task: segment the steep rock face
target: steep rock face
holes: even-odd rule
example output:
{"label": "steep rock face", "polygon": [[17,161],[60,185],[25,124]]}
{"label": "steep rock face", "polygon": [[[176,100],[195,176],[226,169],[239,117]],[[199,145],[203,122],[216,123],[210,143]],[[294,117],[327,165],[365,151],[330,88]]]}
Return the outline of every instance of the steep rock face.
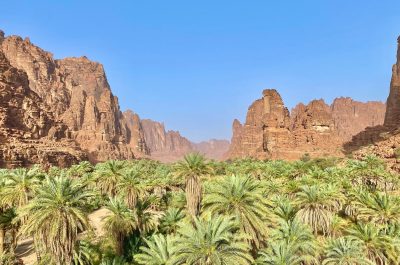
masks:
{"label": "steep rock face", "polygon": [[[39,96],[33,91],[30,88],[27,74],[23,71],[13,67],[0,49],[0,154],[0,167],[13,167],[28,166],[38,163],[44,166],[49,166],[54,165],[64,167],[69,166],[82,160],[87,159],[85,154],[81,152],[73,140],[70,139],[70,133],[67,126],[60,121],[57,121]],[[3,35],[0,31],[0,43],[3,39]]]}
{"label": "steep rock face", "polygon": [[193,151],[193,147],[191,142],[187,139],[181,136],[179,132],[173,131],[166,131],[164,124],[154,121],[147,119],[143,119],[141,122],[143,128],[145,141],[152,157],[163,162],[172,162],[181,159],[184,155]]}
{"label": "steep rock face", "polygon": [[382,124],[384,115],[384,103],[374,102],[363,103],[354,101],[348,98],[337,98],[331,106],[327,105],[323,100],[313,100],[307,105],[300,103],[289,113],[277,91],[272,89],[263,90],[263,98],[255,101],[249,108],[245,124],[241,125],[239,121],[234,120],[232,142],[226,157],[233,158],[249,156],[264,159],[297,159],[306,153],[315,156],[322,156],[329,155],[342,156],[342,144],[349,140],[351,136],[359,132],[368,126]]}
{"label": "steep rock face", "polygon": [[145,135],[143,128],[141,119],[140,119],[139,115],[130,110],[128,110],[122,113],[125,119],[127,126],[129,130],[128,143],[134,150],[136,150],[142,154],[146,155],[150,155],[150,151],[146,144]]}
{"label": "steep rock face", "polygon": [[392,72],[392,77],[390,87],[390,93],[387,100],[387,108],[386,112],[384,125],[391,128],[398,128],[400,125],[400,38],[399,36],[398,41],[397,60],[395,65],[393,65]]}
{"label": "steep rock face", "polygon": [[193,148],[197,151],[205,156],[210,159],[219,160],[223,159],[223,158],[225,154],[228,150],[230,145],[230,142],[226,140],[222,140],[212,139],[211,140],[193,144]]}
{"label": "steep rock face", "polygon": [[374,154],[386,161],[390,169],[400,172],[400,158],[398,155],[400,148],[400,71],[400,36],[398,40],[397,60],[392,69],[392,77],[390,85],[390,92],[387,100],[385,117],[383,127],[382,125],[369,127],[353,137],[351,141],[345,145],[346,152],[353,153],[355,158],[362,158],[369,154]]}
{"label": "steep rock face", "polygon": [[15,36],[11,36],[4,39],[2,43],[2,50],[13,66],[26,72],[32,89],[44,102],[53,113],[55,117],[60,119],[70,130],[72,139],[79,143],[80,147],[87,152],[91,161],[95,162],[110,159],[133,159],[135,152],[142,152],[129,145],[129,141],[134,142],[140,139],[131,139],[131,134],[119,107],[118,100],[112,93],[102,65],[89,60],[85,57],[54,60],[51,54],[33,45],[29,40]]}
{"label": "steep rock face", "polygon": [[342,140],[346,142],[351,140],[353,136],[361,132],[368,127],[372,127],[382,125],[384,120],[386,110],[386,106],[384,103],[376,101],[370,101],[365,103],[352,100],[351,98],[346,98],[342,97],[334,100],[331,106],[332,115],[334,120],[334,126]]}

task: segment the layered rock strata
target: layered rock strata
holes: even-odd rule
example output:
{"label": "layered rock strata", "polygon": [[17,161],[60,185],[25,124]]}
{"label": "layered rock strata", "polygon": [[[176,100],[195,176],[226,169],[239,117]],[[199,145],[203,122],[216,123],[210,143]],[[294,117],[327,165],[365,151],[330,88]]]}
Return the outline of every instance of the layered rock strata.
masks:
{"label": "layered rock strata", "polygon": [[383,123],[385,104],[378,102],[371,102],[363,103],[354,101],[349,98],[337,98],[330,107],[322,100],[313,100],[308,105],[298,104],[290,113],[285,106],[281,97],[277,91],[273,89],[263,90],[263,97],[252,104],[249,108],[246,119],[245,124],[241,125],[237,119],[233,124],[233,134],[230,148],[226,156],[227,158],[252,157],[263,159],[298,159],[306,153],[314,157],[323,156],[339,156],[343,155],[342,145],[354,135],[367,127]]}
{"label": "layered rock strata", "polygon": [[[63,167],[69,166],[87,158],[71,138],[71,133],[66,125],[54,117],[53,113],[48,110],[47,106],[43,101],[40,96],[30,89],[27,73],[12,66],[2,51],[0,49],[0,167],[15,167],[30,166],[33,164],[41,164],[45,166],[57,165]],[[0,43],[3,39],[4,34],[0,34]]]}
{"label": "layered rock strata", "polygon": [[91,61],[85,57],[55,60],[51,54],[32,44],[28,38],[24,39],[17,36],[10,36],[2,40],[1,50],[12,66],[26,72],[31,90],[36,93],[56,119],[63,123],[67,127],[71,137],[88,155],[91,162],[96,162],[111,159],[133,159],[136,153],[145,153],[144,147],[142,143],[143,139],[136,139],[141,136],[135,132],[131,132],[125,118],[121,112],[117,98],[112,93],[102,65]]}
{"label": "layered rock strata", "polygon": [[400,36],[398,40],[397,59],[396,64],[393,65],[392,70],[392,75],[389,95],[387,101],[384,124],[380,126],[372,126],[367,128],[363,131],[353,137],[351,141],[345,145],[345,148],[348,153],[353,153],[354,157],[359,158],[365,157],[367,155],[374,154],[385,160],[391,169],[400,173]]}

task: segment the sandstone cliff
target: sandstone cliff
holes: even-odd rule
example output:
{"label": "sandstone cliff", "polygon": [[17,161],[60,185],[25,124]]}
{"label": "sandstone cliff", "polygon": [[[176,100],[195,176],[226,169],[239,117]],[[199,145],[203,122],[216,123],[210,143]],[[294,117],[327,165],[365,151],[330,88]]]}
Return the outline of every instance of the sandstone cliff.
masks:
{"label": "sandstone cliff", "polygon": [[223,159],[223,158],[225,154],[228,150],[230,145],[230,142],[226,140],[222,140],[212,139],[208,141],[203,141],[199,143],[193,143],[193,146],[194,150],[200,153],[206,155],[204,156],[210,159],[219,160]]}
{"label": "sandstone cliff", "polygon": [[30,87],[42,100],[54,117],[66,125],[71,136],[88,155],[91,162],[103,161],[109,159],[129,159],[134,158],[136,153],[145,152],[143,144],[138,144],[143,140],[134,138],[141,135],[136,132],[131,133],[128,125],[120,110],[117,98],[112,93],[102,65],[91,61],[85,57],[55,60],[51,53],[47,52],[32,44],[28,38],[24,40],[17,36],[9,36],[2,41],[1,49],[12,66],[26,72]]}
{"label": "sandstone cliff", "polygon": [[[0,49],[0,161],[0,167],[8,167],[29,166],[36,163],[39,163],[45,166],[55,165],[62,166],[69,166],[74,163],[87,159],[86,155],[82,152],[72,139],[67,126],[58,120],[54,116],[40,96],[31,89],[27,74],[23,71],[12,66],[2,51]],[[4,33],[0,32],[0,45],[4,40]]]}
{"label": "sandstone cliff", "polygon": [[348,153],[353,153],[354,157],[359,158],[365,157],[367,155],[374,154],[385,160],[390,168],[400,173],[400,36],[398,40],[397,60],[395,65],[393,65],[392,72],[392,76],[389,95],[387,100],[386,111],[384,122],[384,124],[379,126],[372,126],[367,128],[363,131],[353,137],[351,141],[345,145],[345,148]]}
{"label": "sandstone cliff", "polygon": [[145,141],[146,143],[152,158],[165,162],[172,162],[181,159],[184,155],[188,153],[193,152],[193,147],[191,142],[186,138],[180,135],[180,133],[176,131],[166,131],[164,124],[154,121],[147,119],[141,120],[141,123],[143,128]]}
{"label": "sandstone cliff", "polygon": [[322,100],[313,100],[307,105],[300,103],[289,113],[277,91],[273,89],[263,90],[263,98],[255,101],[249,108],[245,124],[241,125],[239,121],[234,120],[232,142],[226,157],[235,158],[249,156],[264,159],[297,159],[306,153],[312,156],[339,156],[343,155],[342,145],[368,126],[383,124],[385,105],[379,102],[360,103],[349,98],[337,98],[330,107]]}

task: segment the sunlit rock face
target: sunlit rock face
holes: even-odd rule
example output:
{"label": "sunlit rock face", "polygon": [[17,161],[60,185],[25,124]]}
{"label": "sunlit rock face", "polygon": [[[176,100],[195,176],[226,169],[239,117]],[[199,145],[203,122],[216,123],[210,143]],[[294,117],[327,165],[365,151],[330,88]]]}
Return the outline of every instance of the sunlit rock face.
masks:
{"label": "sunlit rock face", "polygon": [[395,65],[393,65],[392,72],[392,77],[390,87],[390,92],[387,101],[387,108],[386,112],[384,125],[388,127],[395,128],[399,128],[400,124],[400,38],[399,36],[398,41],[397,60]]}
{"label": "sunlit rock face", "polygon": [[103,161],[110,159],[129,159],[134,158],[136,154],[146,153],[145,147],[139,143],[144,139],[134,139],[134,137],[141,137],[140,133],[130,132],[125,118],[121,112],[117,98],[112,93],[102,65],[85,57],[55,60],[51,54],[32,44],[28,38],[24,39],[17,36],[10,36],[2,40],[1,49],[12,66],[25,72],[28,78],[30,87],[44,103],[55,118],[67,126],[71,137],[88,155],[90,160],[94,162]]}
{"label": "sunlit rock face", "polygon": [[397,61],[392,68],[392,75],[389,95],[387,100],[385,117],[383,125],[369,127],[353,137],[351,141],[346,146],[347,152],[352,152],[355,158],[361,158],[371,154],[374,154],[385,160],[389,168],[400,173],[400,159],[399,155],[400,149],[400,36],[398,39]]}
{"label": "sunlit rock face", "polygon": [[255,101],[249,108],[245,122],[242,126],[239,121],[235,120],[233,126],[233,134],[230,147],[225,157],[229,158],[250,157],[265,159],[298,159],[306,153],[312,156],[343,156],[343,143],[350,140],[352,136],[370,126],[378,125],[383,123],[385,108],[385,104],[378,102],[370,102],[364,103],[355,101],[349,98],[341,98],[335,99],[332,105],[328,105],[322,100],[313,100],[307,105],[300,103],[289,113],[277,91],[273,89],[263,90],[263,97]]}
{"label": "sunlit rock face", "polygon": [[[0,49],[0,167],[7,167],[12,168],[30,166],[34,164],[41,164],[48,167],[54,165],[62,167],[66,167],[83,160],[87,159],[86,154],[82,152],[71,137],[69,129],[63,122],[58,120],[40,96],[31,89],[27,73],[12,66],[2,51]],[[3,41],[3,34],[0,34],[0,42]]]}

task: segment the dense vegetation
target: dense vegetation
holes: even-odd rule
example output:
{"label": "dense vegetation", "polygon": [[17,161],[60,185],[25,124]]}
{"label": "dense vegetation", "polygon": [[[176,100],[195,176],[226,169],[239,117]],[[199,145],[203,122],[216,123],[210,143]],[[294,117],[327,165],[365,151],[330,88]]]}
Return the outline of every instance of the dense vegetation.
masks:
{"label": "dense vegetation", "polygon": [[[182,161],[169,165],[148,160],[126,161],[110,161],[93,166],[86,161],[68,169],[50,168],[45,172],[36,167],[28,169],[0,170],[0,264],[15,264],[14,252],[18,241],[27,238],[33,239],[33,245],[39,264],[141,264],[145,265],[180,264],[202,265],[207,264],[288,264],[400,264],[400,195],[399,176],[386,171],[383,163],[372,155],[363,161],[336,159],[305,159],[296,162],[243,160],[224,162],[207,161],[199,154],[190,154]],[[100,209],[105,212],[99,225],[90,221],[89,214],[98,213]],[[100,226],[100,230],[93,227]]]}

